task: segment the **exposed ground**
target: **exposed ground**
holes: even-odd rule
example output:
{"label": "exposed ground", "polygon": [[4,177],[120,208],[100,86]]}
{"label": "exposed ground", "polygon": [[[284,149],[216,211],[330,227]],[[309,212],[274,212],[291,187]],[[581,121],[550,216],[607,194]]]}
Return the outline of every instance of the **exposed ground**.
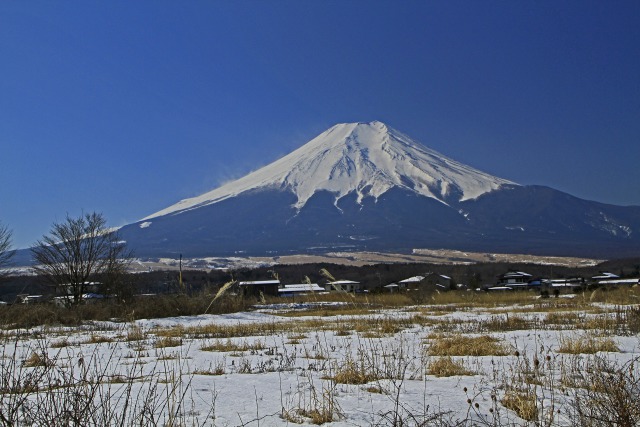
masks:
{"label": "exposed ground", "polygon": [[[252,268],[285,264],[330,263],[357,266],[385,263],[389,264],[398,263],[419,263],[452,264],[491,262],[526,263],[572,267],[594,266],[605,260],[569,257],[558,257],[517,254],[501,254],[469,252],[441,249],[436,250],[428,249],[414,249],[412,254],[399,254],[376,252],[334,252],[310,255],[306,254],[266,257],[240,257],[187,259],[183,260],[183,266],[189,268],[203,269],[226,268]],[[179,259],[162,258],[153,260],[146,260],[135,263],[131,266],[138,271],[143,271],[163,269],[179,269]]]}

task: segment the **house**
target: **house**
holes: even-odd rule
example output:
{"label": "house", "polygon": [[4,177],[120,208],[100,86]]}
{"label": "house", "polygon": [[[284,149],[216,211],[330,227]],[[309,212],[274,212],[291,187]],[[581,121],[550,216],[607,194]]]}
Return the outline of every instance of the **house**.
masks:
{"label": "house", "polygon": [[[95,293],[89,292],[90,293],[85,293],[80,296],[80,302],[84,304],[93,304],[104,300],[104,299],[109,297],[102,294]],[[59,307],[63,307],[68,308],[72,305],[73,301],[73,297],[69,295],[65,296],[58,296],[53,298],[52,301],[53,304]]]}
{"label": "house", "polygon": [[420,285],[425,278],[426,277],[422,276],[418,275],[419,276],[414,276],[397,282],[399,289],[406,290],[416,290],[420,288]]}
{"label": "house", "polygon": [[537,278],[530,280],[528,283],[528,288],[531,289],[547,289],[551,285],[551,281],[549,279],[543,278]]}
{"label": "house", "polygon": [[619,276],[615,274],[607,272],[601,272],[601,273],[591,278],[591,284],[597,286],[629,286],[640,285],[640,279],[636,278],[627,279],[623,279]]}
{"label": "house", "polygon": [[80,290],[80,285],[75,285],[70,283],[66,284],[59,285],[56,290],[56,294],[58,295],[60,299],[73,299],[76,291],[82,291],[82,294],[79,295],[80,300],[84,299],[84,294],[98,294],[103,283],[97,282],[84,282]]}
{"label": "house", "polygon": [[530,288],[529,283],[533,277],[529,274],[524,272],[518,271],[509,271],[499,276],[498,275],[497,287],[509,287],[513,289],[524,288]]}
{"label": "house", "polygon": [[451,285],[453,282],[451,277],[444,275],[431,272],[425,276],[422,282],[422,286],[427,285],[435,288],[441,290],[447,290],[451,289]]}
{"label": "house", "polygon": [[19,303],[26,304],[36,304],[41,303],[45,301],[45,299],[43,295],[36,295],[20,294],[16,296]]}
{"label": "house", "polygon": [[397,282],[397,289],[408,290],[420,290],[424,291],[429,290],[450,290],[453,282],[452,278],[448,276],[431,272],[424,274],[424,276],[420,275],[411,277]]}
{"label": "house", "polygon": [[568,290],[575,290],[580,289],[585,287],[585,282],[584,278],[580,277],[571,277],[573,278],[559,279],[551,279],[549,282],[548,289],[555,292],[556,290],[560,291],[565,289]]}
{"label": "house", "polygon": [[[82,288],[84,292],[95,292],[99,291],[101,284],[100,282],[83,282]],[[74,288],[74,284],[65,284],[59,286],[59,292],[63,295],[73,295]]]}
{"label": "house", "polygon": [[603,280],[610,280],[619,279],[619,276],[612,273],[606,272],[599,272],[601,273],[591,278],[592,282],[596,282],[596,283]]}
{"label": "house", "polygon": [[488,287],[482,288],[486,291],[491,292],[498,292],[509,291],[513,291],[514,288],[509,286],[494,286],[490,287]]}
{"label": "house", "polygon": [[609,285],[618,285],[629,286],[640,285],[640,279],[638,278],[633,278],[629,279],[619,279],[603,281],[598,284]]}
{"label": "house", "polygon": [[323,292],[327,292],[324,288],[314,283],[303,283],[301,284],[291,284],[285,285],[278,289],[278,294],[284,297],[298,295],[303,295],[316,293]]}
{"label": "house", "polygon": [[337,281],[328,282],[325,288],[328,291],[354,292],[359,292],[363,291],[363,287],[361,286],[360,282],[349,280],[339,280]]}
{"label": "house", "polygon": [[636,278],[626,279],[622,279],[618,278],[616,279],[611,279],[599,280],[596,284],[600,286],[629,286],[640,285],[640,279]]}
{"label": "house", "polygon": [[275,279],[273,280],[251,281],[242,281],[238,283],[238,287],[240,290],[240,294],[244,296],[253,296],[258,297],[262,294],[263,295],[277,296],[279,294],[278,290],[280,286],[280,280]]}
{"label": "house", "polygon": [[383,288],[388,290],[390,293],[397,292],[399,289],[400,288],[398,284],[396,283],[391,283],[389,284],[384,286]]}

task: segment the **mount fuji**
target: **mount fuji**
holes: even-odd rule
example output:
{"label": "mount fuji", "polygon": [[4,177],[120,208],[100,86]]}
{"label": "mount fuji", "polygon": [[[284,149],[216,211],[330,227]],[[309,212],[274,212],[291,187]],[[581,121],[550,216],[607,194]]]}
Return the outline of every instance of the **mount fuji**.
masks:
{"label": "mount fuji", "polygon": [[404,252],[417,248],[442,248],[491,252],[535,253],[542,255],[602,256],[606,257],[633,256],[640,254],[640,206],[621,207],[583,200],[547,187],[521,185],[483,172],[446,157],[380,122],[350,123],[336,125],[284,157],[239,179],[194,198],[186,199],[122,228],[120,233],[139,257],[174,257],[180,253],[188,257],[281,254],[361,250]]}

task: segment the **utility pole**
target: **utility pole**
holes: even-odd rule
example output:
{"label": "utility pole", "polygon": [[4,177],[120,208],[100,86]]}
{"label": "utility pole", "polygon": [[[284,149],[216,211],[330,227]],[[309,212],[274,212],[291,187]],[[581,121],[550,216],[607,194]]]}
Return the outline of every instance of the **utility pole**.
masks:
{"label": "utility pole", "polygon": [[180,254],[179,259],[179,288],[181,293],[184,293],[184,289],[182,275],[182,254]]}

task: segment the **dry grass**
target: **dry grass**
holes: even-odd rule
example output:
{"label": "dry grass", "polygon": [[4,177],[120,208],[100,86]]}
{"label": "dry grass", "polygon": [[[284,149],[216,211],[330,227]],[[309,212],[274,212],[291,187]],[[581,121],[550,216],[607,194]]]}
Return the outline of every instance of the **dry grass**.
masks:
{"label": "dry grass", "polygon": [[109,384],[125,384],[130,383],[131,379],[123,375],[111,375],[106,378],[106,382]]}
{"label": "dry grass", "polygon": [[496,338],[487,335],[472,337],[461,335],[454,335],[449,337],[440,336],[431,340],[428,350],[428,354],[434,356],[503,356],[509,354],[507,346]]}
{"label": "dry grass", "polygon": [[368,383],[372,381],[378,380],[381,378],[374,372],[373,368],[367,365],[364,360],[356,361],[350,358],[349,358],[340,366],[336,369],[332,379],[339,384],[350,384],[359,385]]}
{"label": "dry grass", "polygon": [[155,347],[158,348],[177,347],[182,345],[182,339],[174,337],[160,337],[156,340],[155,345]]}
{"label": "dry grass", "polygon": [[479,329],[489,332],[502,332],[520,330],[531,330],[538,329],[539,325],[535,319],[530,319],[516,315],[511,315],[508,313],[503,314],[505,315],[493,316],[487,320],[479,323]]}
{"label": "dry grass", "polygon": [[162,353],[163,354],[158,355],[156,360],[160,361],[179,360],[180,360],[181,356],[179,353],[175,352],[176,353],[170,353],[166,354]]}
{"label": "dry grass", "polygon": [[[193,338],[226,338],[275,335],[294,329],[295,325],[289,322],[273,322],[269,323],[255,323],[230,325],[212,324],[179,328],[185,330],[181,333],[186,337]],[[172,330],[177,328],[169,328],[169,334],[174,333]]]}
{"label": "dry grass", "polygon": [[49,344],[51,348],[63,348],[71,346],[72,344],[67,338],[63,338],[57,341],[54,341]]}
{"label": "dry grass", "polygon": [[334,419],[333,413],[331,411],[315,408],[310,410],[300,409],[296,412],[301,416],[310,419],[311,423],[317,425],[321,425],[325,423],[332,422]]}
{"label": "dry grass", "polygon": [[365,391],[366,391],[373,394],[386,394],[386,392],[383,388],[378,385],[373,385],[365,387]]}
{"label": "dry grass", "polygon": [[241,343],[235,343],[229,339],[225,341],[215,341],[212,343],[205,345],[200,348],[202,351],[221,352],[227,352],[238,353],[248,351],[256,351],[265,349],[264,343],[260,341],[256,341],[252,343],[245,341]]}
{"label": "dry grass", "polygon": [[480,292],[445,292],[433,295],[432,302],[435,305],[446,305],[454,304],[460,307],[472,308],[479,307],[492,307],[531,304],[537,301],[537,293],[529,292],[519,292],[502,292],[498,293]]}
{"label": "dry grass", "polygon": [[224,361],[221,361],[211,366],[207,369],[197,369],[193,371],[194,376],[195,375],[217,376],[226,375],[226,371]]}
{"label": "dry grass", "polygon": [[131,326],[127,331],[126,335],[125,340],[129,342],[134,341],[140,341],[145,339],[146,335],[141,327],[137,326]]}
{"label": "dry grass", "polygon": [[600,352],[618,352],[619,348],[613,339],[606,337],[598,337],[588,333],[581,336],[565,337],[560,337],[560,346],[557,352],[571,354],[594,354]]}
{"label": "dry grass", "polygon": [[572,408],[574,425],[593,426],[605,425],[630,426],[640,425],[640,407],[637,402],[640,388],[640,375],[636,358],[622,366],[605,358],[597,356],[576,367],[574,388],[572,392],[575,402]]}
{"label": "dry grass", "polygon": [[[296,303],[310,303],[308,304],[327,302],[333,302],[344,303],[344,305],[359,308],[368,309],[372,307],[385,308],[390,308],[403,307],[414,304],[414,301],[408,293],[368,293],[356,294],[344,292],[333,292],[328,294],[316,295],[296,296]],[[266,303],[281,303],[283,299],[275,298],[268,298]],[[348,309],[343,306],[338,306],[337,310]]]}
{"label": "dry grass", "polygon": [[434,376],[439,377],[462,376],[474,375],[474,373],[466,368],[462,360],[455,360],[448,356],[440,357],[429,362],[427,366],[427,373]]}
{"label": "dry grass", "polygon": [[611,289],[603,288],[584,293],[591,303],[602,303],[618,305],[629,305],[638,304],[640,301],[640,288],[634,287],[621,286],[616,288]]}
{"label": "dry grass", "polygon": [[527,421],[537,421],[538,417],[537,397],[533,392],[522,392],[510,390],[505,393],[505,394],[501,401],[502,405],[515,412],[517,416]]}
{"label": "dry grass", "polygon": [[324,306],[302,310],[290,311],[279,314],[284,317],[300,317],[315,316],[325,317],[341,315],[356,316],[370,314],[373,310],[371,307],[359,305],[348,305]]}
{"label": "dry grass", "polygon": [[83,341],[83,344],[94,344],[105,343],[109,343],[114,341],[113,339],[109,337],[104,335],[92,334],[87,340]]}
{"label": "dry grass", "polygon": [[577,323],[585,316],[576,312],[566,311],[556,311],[547,313],[542,323],[547,327],[553,326],[557,328],[558,327],[567,327],[574,328],[576,323]]}
{"label": "dry grass", "polygon": [[33,352],[28,358],[24,360],[23,365],[25,367],[40,367],[49,368],[55,366],[55,362],[52,360],[44,353],[40,354],[35,352]]}
{"label": "dry grass", "polygon": [[[340,335],[349,335],[353,331],[363,333],[369,331],[373,331],[383,335],[393,334],[414,326],[414,319],[402,316],[374,318],[353,316],[345,319],[325,320],[317,318],[286,322],[252,323],[229,325],[212,324],[180,328],[168,328],[164,330],[154,330],[155,334],[161,336],[177,336],[196,339],[209,338],[232,338],[266,336],[285,334],[297,335],[302,336],[309,332],[328,331],[335,331]],[[298,341],[302,338],[293,338]]]}
{"label": "dry grass", "polygon": [[157,328],[152,331],[157,336],[180,338],[184,337],[187,334],[185,329],[182,325],[178,325],[170,328]]}
{"label": "dry grass", "polygon": [[[402,316],[396,317],[384,316],[386,317],[366,318],[354,318],[350,319],[350,329],[356,332],[364,334],[365,337],[369,337],[378,338],[395,334],[414,326],[411,318],[405,318]],[[341,327],[342,331],[345,328]]]}

